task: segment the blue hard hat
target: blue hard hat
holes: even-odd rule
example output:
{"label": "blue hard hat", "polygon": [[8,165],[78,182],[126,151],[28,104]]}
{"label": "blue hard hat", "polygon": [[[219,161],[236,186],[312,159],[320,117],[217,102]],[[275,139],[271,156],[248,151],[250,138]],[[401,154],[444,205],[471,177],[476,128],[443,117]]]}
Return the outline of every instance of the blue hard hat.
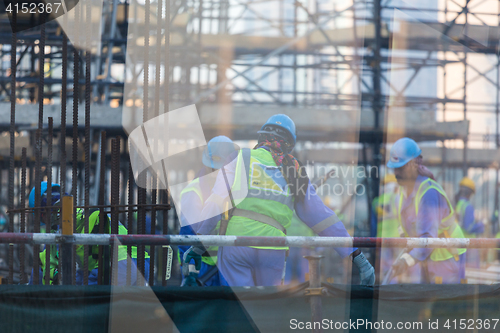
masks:
{"label": "blue hard hat", "polygon": [[[35,188],[33,188],[30,193],[29,196],[29,207],[34,209],[35,205]],[[43,197],[47,190],[48,185],[46,181],[42,181],[40,187],[40,193],[41,197]],[[60,193],[60,185],[56,183],[52,183],[52,192]],[[42,201],[40,206],[46,206],[47,203]],[[52,199],[53,203],[59,199],[55,197]]]}
{"label": "blue hard hat", "polygon": [[395,142],[390,151],[390,159],[387,164],[387,168],[399,168],[407,164],[411,160],[420,156],[422,152],[421,150],[415,141],[409,138],[405,137],[400,139]]}
{"label": "blue hard hat", "polygon": [[238,146],[234,144],[232,140],[225,136],[218,136],[213,138],[208,142],[207,146],[204,151],[202,161],[205,166],[210,167],[214,169],[220,169],[226,161],[230,155],[238,150]]}
{"label": "blue hard hat", "polygon": [[278,133],[264,130],[265,126],[271,125],[285,130],[293,140],[293,142],[289,142],[289,144],[294,146],[296,142],[296,129],[295,124],[291,118],[284,114],[277,114],[270,117],[264,125],[262,126],[260,131],[258,131],[259,134],[263,133],[276,135],[288,141],[290,141],[284,136],[283,136]]}

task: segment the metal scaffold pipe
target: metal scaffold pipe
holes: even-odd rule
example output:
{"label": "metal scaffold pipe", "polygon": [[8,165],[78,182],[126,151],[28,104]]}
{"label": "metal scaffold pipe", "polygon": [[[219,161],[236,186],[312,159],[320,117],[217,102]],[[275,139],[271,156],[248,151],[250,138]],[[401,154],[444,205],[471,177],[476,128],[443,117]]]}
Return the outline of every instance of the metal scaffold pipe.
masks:
{"label": "metal scaffold pipe", "polygon": [[407,248],[500,248],[500,239],[490,238],[388,238],[364,237],[304,237],[300,236],[278,237],[257,237],[223,236],[208,235],[204,236],[178,235],[147,235],[143,234],[135,235],[95,234],[74,234],[71,240],[63,240],[59,234],[29,233],[0,233],[0,243],[54,244],[70,242],[81,245],[111,245],[118,242],[122,245],[192,245],[215,246],[278,246],[301,247],[352,247],[367,248],[384,247]]}

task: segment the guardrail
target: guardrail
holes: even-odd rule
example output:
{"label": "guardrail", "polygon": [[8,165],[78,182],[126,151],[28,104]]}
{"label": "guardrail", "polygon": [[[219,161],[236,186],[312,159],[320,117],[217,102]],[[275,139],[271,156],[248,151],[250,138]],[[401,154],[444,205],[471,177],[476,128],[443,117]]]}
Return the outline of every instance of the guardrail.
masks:
{"label": "guardrail", "polygon": [[69,243],[83,245],[112,245],[116,243],[123,245],[192,245],[215,246],[278,246],[301,247],[352,247],[367,248],[384,247],[407,248],[500,248],[500,239],[494,238],[389,238],[363,237],[308,237],[298,236],[276,237],[253,237],[231,236],[201,235],[128,235],[102,234],[75,234],[68,236],[59,234],[37,233],[0,233],[0,243],[35,244],[60,244]]}

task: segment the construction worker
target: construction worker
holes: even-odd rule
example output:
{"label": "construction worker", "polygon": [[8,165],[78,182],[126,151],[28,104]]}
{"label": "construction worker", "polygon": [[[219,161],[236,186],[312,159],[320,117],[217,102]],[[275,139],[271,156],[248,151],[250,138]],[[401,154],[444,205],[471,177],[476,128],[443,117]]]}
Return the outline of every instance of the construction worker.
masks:
{"label": "construction worker", "polygon": [[[422,163],[421,150],[415,141],[409,138],[402,138],[395,142],[390,151],[390,158],[386,167],[393,169],[398,183],[402,187],[399,202],[399,215],[404,234],[408,237],[431,238],[463,238],[464,236],[461,228],[456,221],[453,207],[445,192],[439,184],[431,178],[420,174]],[[463,283],[465,278],[465,255],[466,249],[444,249],[414,248],[401,255],[393,265],[393,275],[397,276],[418,263],[422,263],[422,283]]]}
{"label": "construction worker", "polygon": [[[183,226],[180,230],[180,235],[196,235],[186,219],[191,219],[197,217],[185,215],[201,212],[205,201],[209,197],[210,192],[214,185],[215,178],[202,177],[220,168],[230,155],[237,151],[233,142],[227,136],[217,136],[209,141],[206,148],[203,153],[202,162],[204,166],[198,173],[196,177],[187,187],[183,189],[180,195],[181,206],[187,210],[184,215],[182,207],[180,218]],[[180,258],[184,258],[184,254],[189,248],[189,246],[179,246],[179,258],[183,267],[182,271],[183,279],[182,286],[195,286],[201,284],[204,286],[220,286],[220,279],[218,270],[216,264],[218,247],[214,246],[208,247],[202,255],[202,263],[197,267],[193,267],[194,260],[181,261]],[[213,234],[217,234],[218,228],[216,228]],[[191,265],[191,273],[189,270]]]}
{"label": "construction worker", "polygon": [[[203,222],[193,225],[195,232],[202,234],[210,234],[226,211],[226,204],[231,203],[230,216],[221,222],[220,235],[251,236],[285,236],[292,219],[294,209],[299,219],[320,236],[350,237],[343,224],[332,210],[325,206],[310,182],[303,166],[290,154],[296,143],[295,123],[286,115],[278,114],[269,118],[258,133],[258,144],[252,149],[241,149],[236,157],[223,167],[219,173],[214,187],[204,206],[202,213]],[[280,245],[269,247],[258,246],[242,247],[232,246],[219,248],[218,257],[218,265],[221,275],[221,284],[229,286],[264,286],[279,285],[282,280],[286,254],[288,247]],[[336,251],[343,257],[351,256],[360,273],[361,284],[373,285],[375,280],[374,269],[359,249],[337,247]],[[201,250],[192,246],[186,253],[189,257],[199,260]]]}
{"label": "construction worker", "polygon": [[[475,222],[474,212],[474,208],[470,201],[471,196],[475,193],[475,184],[473,180],[465,176],[459,183],[459,192],[457,193],[456,200],[457,204],[455,210],[457,219],[459,224],[462,228],[466,238],[475,238],[484,232],[484,224],[481,222]],[[480,249],[468,249],[466,256],[466,267],[479,268],[480,266]]]}
{"label": "construction worker", "polygon": [[[52,233],[59,233],[59,218],[60,210],[57,208],[60,204],[61,197],[59,184],[52,183],[52,206],[56,207],[50,215],[49,224],[48,226]],[[98,245],[89,246],[88,263],[88,285],[98,285]],[[118,272],[117,281],[118,285],[126,285],[127,261],[127,246],[118,246]],[[51,245],[49,270],[50,278],[50,284],[58,284],[59,280],[58,267],[59,249],[58,245]],[[83,285],[84,249],[84,245],[76,245],[76,251],[77,269],[75,273],[77,285]],[[89,219],[89,233],[99,233],[100,229],[100,211],[96,209],[91,209]],[[136,285],[137,281],[137,247],[131,247],[132,252],[131,259],[133,264],[131,266],[131,285]],[[39,253],[40,265],[39,284],[45,284],[46,266],[46,248]],[[43,207],[47,207],[47,182],[41,182],[41,194],[42,220],[46,221],[46,214],[50,213]],[[84,227],[85,219],[83,209],[79,208],[76,212],[76,233],[85,233]],[[103,218],[105,224],[103,228],[104,233],[110,233],[110,220],[106,213]],[[29,207],[34,209],[35,203],[35,188],[33,188],[29,197]],[[145,265],[145,281],[149,276],[149,255],[146,254]],[[119,227],[119,234],[128,234],[127,229],[120,222]],[[32,284],[33,272],[29,283]]]}
{"label": "construction worker", "polygon": [[[377,230],[376,237],[384,238],[405,237],[400,226],[398,215],[399,203],[399,187],[397,184],[397,180],[394,174],[386,174],[382,181],[383,189],[383,193],[372,201],[372,230]],[[389,272],[392,265],[397,256],[400,252],[401,249],[389,247],[383,247],[380,252],[381,270],[381,275],[384,276]]]}

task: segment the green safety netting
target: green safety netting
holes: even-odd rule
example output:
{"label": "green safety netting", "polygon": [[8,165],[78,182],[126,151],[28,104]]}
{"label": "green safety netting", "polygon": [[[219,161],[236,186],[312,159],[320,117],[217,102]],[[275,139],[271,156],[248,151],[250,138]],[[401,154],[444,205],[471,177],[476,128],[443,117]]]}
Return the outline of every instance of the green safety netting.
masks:
{"label": "green safety netting", "polygon": [[[307,283],[296,287],[280,287],[234,288],[218,287],[208,288],[196,287],[190,288],[166,287],[53,286],[0,285],[0,332],[146,332],[259,332],[292,332],[292,320],[306,324],[311,318],[310,304],[304,293]],[[423,328],[401,330],[407,332],[464,332],[467,330],[453,329],[453,320],[473,318],[486,319],[498,319],[500,315],[500,285],[392,285],[373,288],[358,286],[330,285],[325,284],[328,293],[322,297],[322,314],[330,323],[361,320],[376,322],[422,322]],[[354,330],[352,326],[346,330],[331,330],[347,332],[370,332],[369,327],[358,327]],[[429,329],[428,324],[439,320],[440,330]],[[443,328],[447,320],[452,320],[450,328]],[[490,332],[500,331],[500,323],[495,330],[477,330]],[[345,305],[346,301],[350,302],[347,311]],[[392,330],[377,330],[383,332]]]}

